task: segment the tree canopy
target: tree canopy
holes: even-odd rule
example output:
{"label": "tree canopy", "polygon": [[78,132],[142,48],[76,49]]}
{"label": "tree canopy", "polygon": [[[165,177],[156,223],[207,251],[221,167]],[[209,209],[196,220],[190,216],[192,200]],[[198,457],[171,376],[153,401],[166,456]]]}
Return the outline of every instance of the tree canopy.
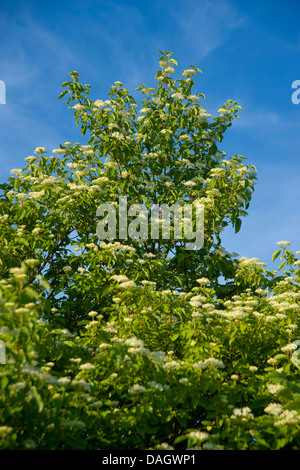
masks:
{"label": "tree canopy", "polygon": [[[114,82],[105,100],[90,98],[90,85],[81,85],[78,72],[71,72],[59,98],[65,97],[83,136],[89,137],[86,144],[66,142],[50,152],[39,146],[22,169],[13,169],[7,182],[1,184],[0,215],[0,341],[6,357],[0,367],[0,448],[7,449],[217,449],[300,449],[300,440],[298,431],[300,395],[299,361],[297,357],[299,318],[299,251],[293,254],[287,241],[280,241],[272,259],[281,258],[278,270],[271,271],[257,258],[246,258],[226,251],[221,242],[222,231],[231,224],[238,233],[250,202],[256,179],[256,167],[242,162],[246,157],[239,155],[228,156],[220,148],[224,133],[231,126],[241,106],[229,99],[213,118],[203,106],[205,94],[192,92],[199,69],[191,65],[175,80],[175,69],[178,65],[172,53],[160,51],[159,70],[155,77],[158,86],[152,88],[143,84],[137,89],[142,95],[142,109],[121,82]],[[137,204],[150,214],[152,205],[204,207],[203,245],[198,249],[186,249],[188,237],[178,238],[171,218],[170,237],[152,237],[150,224],[146,225],[147,238],[133,238],[117,229],[117,237],[100,239],[97,234],[97,207],[108,204],[120,215],[120,197],[131,207]],[[122,217],[116,217],[116,228],[121,229]],[[128,211],[128,222],[134,223],[134,214]]]}

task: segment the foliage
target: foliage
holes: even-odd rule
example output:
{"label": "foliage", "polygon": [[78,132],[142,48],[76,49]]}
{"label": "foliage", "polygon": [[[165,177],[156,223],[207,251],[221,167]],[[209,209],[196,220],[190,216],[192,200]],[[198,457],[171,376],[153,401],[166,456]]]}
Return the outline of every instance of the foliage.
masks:
{"label": "foliage", "polygon": [[[12,176],[1,187],[0,222],[1,226],[0,337],[6,348],[6,363],[0,366],[0,448],[7,449],[299,449],[300,374],[295,350],[299,323],[299,259],[288,248],[289,242],[280,242],[272,261],[281,256],[278,271],[269,271],[259,259],[238,258],[221,247],[221,232],[230,222],[238,232],[251,198],[257,171],[253,165],[244,166],[240,154],[227,159],[218,146],[240,107],[231,99],[220,109],[218,117],[212,118],[202,106],[203,94],[192,94],[197,67],[189,67],[178,80],[171,78],[177,64],[171,53],[161,53],[156,89],[143,85],[138,89],[144,96],[140,113],[134,97],[117,81],[108,92],[109,100],[90,100],[89,85],[81,86],[77,72],[72,72],[60,97],[70,94],[67,100],[83,135],[90,134],[87,145],[67,142],[49,156],[44,148],[38,147],[23,169],[12,170]],[[205,240],[201,250],[185,251],[184,240],[141,240],[125,239],[99,241],[96,234],[96,209],[101,203],[112,202],[117,206],[119,196],[127,196],[129,204],[142,203],[149,210],[153,203],[202,203],[205,207]]]}

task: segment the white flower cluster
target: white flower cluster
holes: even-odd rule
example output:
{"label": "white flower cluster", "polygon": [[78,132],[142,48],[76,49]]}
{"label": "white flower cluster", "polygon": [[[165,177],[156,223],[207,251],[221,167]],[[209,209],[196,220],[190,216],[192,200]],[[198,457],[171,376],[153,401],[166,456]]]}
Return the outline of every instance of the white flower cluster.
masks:
{"label": "white flower cluster", "polygon": [[209,436],[209,434],[205,432],[199,431],[192,431],[187,434],[187,435],[190,439],[195,440],[199,443],[204,442],[202,441],[208,440]]}
{"label": "white flower cluster", "polygon": [[290,352],[296,349],[297,349],[298,346],[294,343],[290,343],[285,346],[281,348],[281,351],[286,352]]}
{"label": "white flower cluster", "polygon": [[241,257],[243,258],[239,258],[240,266],[243,267],[257,265],[255,266],[260,266],[264,267],[267,266],[266,263],[262,263],[259,258],[254,258],[256,257],[251,258],[245,257]]}
{"label": "white flower cluster", "polygon": [[129,352],[134,354],[137,353],[141,353],[145,352],[145,349],[143,340],[140,340],[134,336],[134,337],[125,340],[125,344],[129,346],[130,346],[129,351]]}
{"label": "white flower cluster", "polygon": [[108,249],[110,251],[124,250],[133,253],[136,251],[135,248],[128,245],[124,245],[119,242],[109,243],[103,241],[99,243],[100,248],[104,249]]}
{"label": "white flower cluster", "polygon": [[181,74],[184,76],[190,77],[192,76],[196,76],[196,71],[193,69],[186,69],[188,70],[183,70],[185,71]]}
{"label": "white flower cluster", "polygon": [[288,241],[280,241],[276,243],[277,245],[282,246],[288,246],[292,244]]}
{"label": "white flower cluster", "polygon": [[295,425],[299,424],[300,420],[300,415],[297,410],[285,410],[281,404],[279,403],[270,403],[264,410],[266,413],[271,415],[275,417],[275,426],[282,426],[288,424]]}
{"label": "white flower cluster", "polygon": [[128,389],[128,393],[130,394],[134,394],[143,393],[146,391],[145,387],[142,386],[138,384],[134,384],[131,388]]}
{"label": "white flower cluster", "polygon": [[237,408],[233,409],[233,413],[231,417],[231,419],[240,418],[245,421],[251,418],[254,418],[254,416],[250,408],[248,407],[244,407],[242,408]]}
{"label": "white flower cluster", "polygon": [[180,100],[184,99],[184,95],[183,97],[182,93],[176,92],[178,93],[173,93],[171,96],[172,98]]}
{"label": "white flower cluster", "polygon": [[194,181],[190,180],[191,181],[187,181],[183,183],[183,185],[190,188],[196,186],[196,183]]}
{"label": "white flower cluster", "polygon": [[280,384],[268,384],[267,388],[269,393],[271,394],[275,394],[277,393],[284,388],[284,386]]}
{"label": "white flower cluster", "polygon": [[225,367],[223,362],[219,360],[212,357],[210,358],[209,358],[204,361],[199,361],[195,363],[194,364],[193,366],[198,369],[205,369],[210,366],[211,367],[223,368]]}
{"label": "white flower cluster", "polygon": [[97,100],[94,102],[94,106],[97,108],[101,108],[100,109],[103,107],[109,106],[111,105],[111,101],[109,100],[104,101],[102,100]]}
{"label": "white flower cluster", "polygon": [[191,95],[187,98],[193,102],[198,102],[200,101],[200,97],[196,95]]}
{"label": "white flower cluster", "polygon": [[201,285],[206,285],[210,283],[210,280],[208,278],[204,277],[198,279],[196,279],[196,282],[200,284]]}
{"label": "white flower cluster", "polygon": [[151,381],[147,383],[149,384],[147,385],[151,386],[149,387],[155,389],[159,391],[163,391],[164,389],[163,385],[159,384],[161,383],[157,383],[154,381]]}

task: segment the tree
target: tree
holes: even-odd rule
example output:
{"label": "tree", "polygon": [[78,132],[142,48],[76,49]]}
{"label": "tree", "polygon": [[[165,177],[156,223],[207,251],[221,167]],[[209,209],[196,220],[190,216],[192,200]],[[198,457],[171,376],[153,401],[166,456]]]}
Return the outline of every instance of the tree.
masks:
{"label": "tree", "polygon": [[[195,76],[200,70],[192,66],[177,80],[172,78],[177,62],[169,52],[161,52],[160,69],[156,74],[157,88],[150,88],[143,84],[138,90],[145,96],[140,111],[135,100],[119,81],[112,86],[105,101],[89,99],[90,85],[80,85],[78,73],[70,73],[71,80],[64,82],[60,98],[66,96],[82,135],[89,134],[87,145],[64,143],[48,157],[46,149],[38,147],[23,169],[12,170],[12,176],[1,187],[1,225],[0,338],[6,348],[6,363],[0,368],[1,447],[5,448],[68,449],[180,449],[189,448],[260,449],[299,448],[298,424],[299,374],[295,342],[299,323],[299,261],[283,241],[273,257],[274,261],[280,254],[282,275],[270,270],[256,258],[248,259],[227,252],[221,245],[221,232],[230,222],[238,232],[250,202],[257,170],[253,165],[245,166],[239,154],[227,159],[218,146],[241,106],[229,99],[213,119],[201,105],[204,95],[192,92]],[[204,243],[200,249],[186,250],[187,236],[176,238],[175,220],[171,218],[171,237],[151,238],[151,227],[145,224],[147,237],[132,238],[121,233],[122,218],[116,218],[117,237],[99,240],[96,232],[98,207],[107,203],[119,211],[120,196],[132,207],[135,203],[148,214],[154,204],[204,206]],[[139,218],[136,231],[141,233],[143,218]],[[133,222],[135,213],[129,212],[128,221]]]}

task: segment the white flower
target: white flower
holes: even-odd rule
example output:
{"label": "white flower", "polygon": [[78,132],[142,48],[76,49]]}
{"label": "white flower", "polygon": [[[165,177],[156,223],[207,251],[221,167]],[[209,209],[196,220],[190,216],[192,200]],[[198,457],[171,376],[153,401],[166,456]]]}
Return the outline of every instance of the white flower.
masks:
{"label": "white flower", "polygon": [[10,389],[15,390],[20,390],[26,387],[26,383],[24,382],[16,382],[18,383],[14,383],[9,386]]}
{"label": "white flower", "polygon": [[118,281],[116,282],[121,282],[129,280],[127,279],[129,278],[125,275],[115,275],[111,276],[111,279]]}
{"label": "white flower", "polygon": [[175,73],[175,69],[172,67],[168,67],[164,69],[164,72],[169,73]]}
{"label": "white flower", "polygon": [[210,283],[210,280],[208,278],[204,277],[200,278],[195,281],[197,282],[201,285],[205,285]]}
{"label": "white flower", "polygon": [[283,385],[279,384],[268,384],[267,389],[268,387],[268,392],[272,394],[276,394],[279,391],[284,388]]}
{"label": "white flower", "polygon": [[276,243],[277,245],[282,246],[287,246],[292,244],[288,241],[280,241]]}
{"label": "white flower", "polygon": [[247,266],[256,264],[260,262],[259,258],[253,258],[241,257],[243,258],[239,258],[239,261],[242,266]]}
{"label": "white flower", "polygon": [[9,433],[13,431],[13,428],[8,426],[0,426],[0,435],[2,438],[8,434]]}
{"label": "white flower", "polygon": [[275,416],[279,416],[284,410],[282,405],[278,403],[271,403],[263,410],[267,413]]}
{"label": "white flower", "polygon": [[209,358],[205,360],[205,364],[210,365],[208,366],[213,366],[223,368],[225,367],[223,362],[219,360],[212,357],[210,358]]}
{"label": "white flower", "polygon": [[191,306],[196,308],[201,306],[201,303],[198,297],[199,296],[196,296],[192,297],[189,301],[189,303]]}
{"label": "white flower", "polygon": [[36,160],[37,157],[33,156],[29,156],[25,158],[25,161],[29,162],[30,163],[31,163]]}
{"label": "white flower", "polygon": [[185,71],[181,74],[184,76],[190,77],[191,76],[196,76],[196,71],[193,69],[186,69],[188,70],[183,70]]}
{"label": "white flower", "polygon": [[[144,135],[140,133],[135,133],[135,136],[138,141],[143,139]],[[142,118],[143,117],[138,117],[137,120],[137,122],[141,122],[140,121]]]}
{"label": "white flower", "polygon": [[18,174],[22,173],[22,170],[20,169],[13,169],[9,172],[12,174],[18,175]]}
{"label": "white flower", "polygon": [[113,132],[112,135],[112,137],[116,138],[120,140],[124,139],[124,135],[122,133],[118,132]]}
{"label": "white flower", "polygon": [[54,149],[53,148],[52,153],[62,154],[66,151],[63,149]]}
{"label": "white flower", "polygon": [[179,382],[183,384],[187,384],[189,382],[188,378],[184,377],[180,379],[179,378]]}
{"label": "white flower", "polygon": [[217,444],[210,442],[205,442],[202,447],[205,450],[223,450],[223,447]]}
{"label": "white flower", "polygon": [[69,266],[65,266],[64,265],[63,270],[65,273],[72,271],[72,268]]}
{"label": "white flower", "polygon": [[96,100],[94,103],[95,106],[100,108],[106,105],[104,103],[102,100]]}
{"label": "white flower", "polygon": [[90,370],[95,368],[95,366],[93,364],[89,363],[83,363],[85,364],[81,364],[79,368],[81,370]]}
{"label": "white flower", "polygon": [[179,99],[184,99],[184,96],[180,93],[175,93],[171,95],[172,98]]}
{"label": "white flower", "polygon": [[273,358],[271,358],[267,360],[267,363],[271,365],[275,365],[277,363],[277,359]]}
{"label": "white flower", "polygon": [[94,311],[90,311],[88,314],[88,316],[93,317],[97,316],[98,314],[98,312]]}
{"label": "white flower", "polygon": [[120,284],[119,285],[120,288],[135,287],[136,285],[137,284],[133,281],[127,280],[129,281],[126,281]]}
{"label": "white flower", "polygon": [[187,142],[191,141],[191,137],[189,135],[185,134],[181,134],[179,137],[179,139]]}
{"label": "white flower", "polygon": [[95,184],[100,184],[106,182],[110,181],[108,180],[110,179],[104,176],[102,177],[100,177],[92,181]]}
{"label": "white flower", "polygon": [[135,337],[133,337],[126,340],[125,339],[125,344],[130,346],[134,348],[144,348],[144,342]]}
{"label": "white flower", "polygon": [[31,192],[29,196],[30,196],[31,199],[39,199],[44,196],[44,191],[41,191],[37,192]]}
{"label": "white flower", "polygon": [[143,280],[142,279],[141,284],[146,285],[152,286],[156,286],[156,282],[153,281]]}
{"label": "white flower", "polygon": [[246,419],[252,418],[254,417],[252,413],[250,408],[248,407],[244,407],[242,408],[236,408],[233,410],[233,414],[231,417],[231,418],[240,417]]}
{"label": "white flower", "polygon": [[81,104],[79,103],[75,105],[71,108],[75,110],[80,110],[84,108],[85,107]]}
{"label": "white flower", "polygon": [[209,438],[209,434],[205,432],[199,431],[192,431],[187,434],[187,435],[189,438],[197,441],[200,442],[207,440]]}
{"label": "white flower", "polygon": [[192,365],[196,368],[203,369],[207,368],[207,364],[206,363],[202,361],[198,361],[198,362]]}
{"label": "white flower", "polygon": [[162,129],[160,132],[163,134],[171,134],[174,132],[168,129]]}
{"label": "white flower", "polygon": [[118,166],[116,162],[108,160],[106,160],[105,163],[106,168],[114,168]]}
{"label": "white flower", "polygon": [[35,149],[35,153],[45,153],[47,152],[46,148],[42,147],[38,147]]}
{"label": "white flower", "polygon": [[[108,333],[117,333],[117,329],[110,324],[108,322],[107,326],[108,325],[107,327],[103,328],[103,332],[104,331]],[[95,320],[94,323],[97,323]]]}
{"label": "white flower", "polygon": [[166,362],[163,366],[163,368],[167,369],[176,367],[180,367],[180,363],[176,361],[168,361],[170,362]]}
{"label": "white flower", "polygon": [[129,317],[124,317],[123,319],[125,323],[129,323],[132,322],[133,319]]}
{"label": "white flower", "polygon": [[193,181],[187,181],[182,184],[187,187],[192,187],[196,186],[196,183]]}
{"label": "white flower", "polygon": [[231,377],[232,380],[238,380],[239,378],[240,377],[236,374],[232,374]]}
{"label": "white flower", "polygon": [[142,386],[138,384],[134,384],[128,391],[128,393],[132,394],[141,393],[145,392],[146,391],[145,387]]}
{"label": "white flower", "polygon": [[156,389],[160,391],[163,391],[164,388],[163,387],[160,383],[156,383],[155,381],[150,381],[152,382],[148,382],[149,386],[152,388]]}
{"label": "white flower", "polygon": [[191,95],[190,94],[189,99],[194,102],[198,102],[200,101],[200,97],[199,97],[195,95]]}
{"label": "white flower", "polygon": [[282,426],[286,424],[298,425],[298,424],[300,420],[300,415],[299,415],[297,410],[285,410],[279,415],[279,419],[274,423],[276,426]]}
{"label": "white flower", "polygon": [[297,349],[298,346],[294,343],[290,343],[285,346],[281,348],[281,351],[286,352],[292,351],[296,349]]}
{"label": "white flower", "polygon": [[155,450],[174,450],[174,447],[170,446],[168,443],[164,442],[163,442],[159,444],[158,443],[155,447]]}

